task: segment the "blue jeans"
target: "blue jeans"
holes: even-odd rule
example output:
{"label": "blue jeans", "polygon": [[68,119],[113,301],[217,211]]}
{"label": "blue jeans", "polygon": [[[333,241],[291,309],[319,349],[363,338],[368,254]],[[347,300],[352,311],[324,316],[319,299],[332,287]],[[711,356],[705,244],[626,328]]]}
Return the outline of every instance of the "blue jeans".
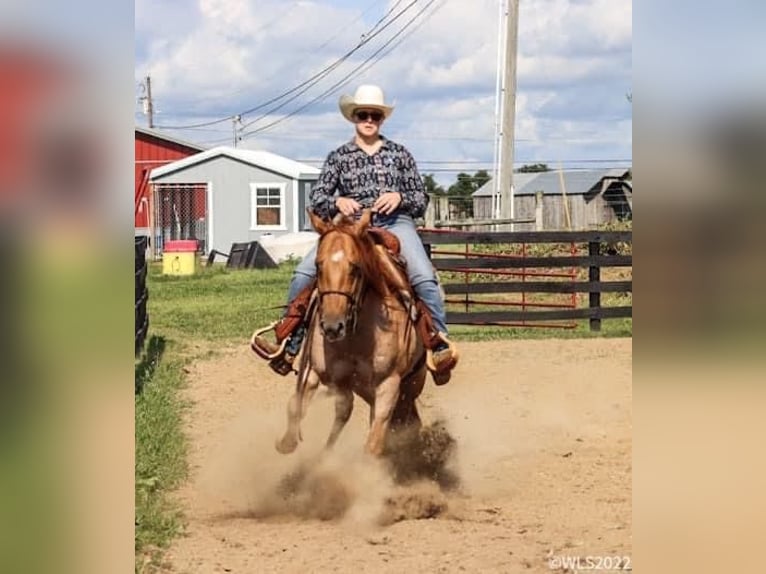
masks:
{"label": "blue jeans", "polygon": [[[406,271],[410,282],[416,294],[423,302],[431,314],[435,330],[448,334],[444,304],[435,271],[417,232],[413,219],[409,215],[401,214],[393,214],[387,216],[375,215],[373,225],[384,228],[396,235],[400,242],[401,248],[401,254],[406,263]],[[288,293],[288,303],[295,299],[300,292],[312,282],[316,275],[315,261],[316,251],[316,245],[301,261],[295,270]]]}

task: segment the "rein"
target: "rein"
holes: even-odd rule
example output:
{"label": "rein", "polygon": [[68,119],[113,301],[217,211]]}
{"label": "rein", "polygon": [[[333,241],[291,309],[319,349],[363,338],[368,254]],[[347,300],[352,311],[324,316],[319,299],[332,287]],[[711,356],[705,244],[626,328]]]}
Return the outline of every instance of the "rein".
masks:
{"label": "rein", "polygon": [[340,295],[346,297],[349,302],[349,311],[346,315],[346,320],[349,324],[349,331],[354,332],[357,323],[358,313],[361,303],[361,299],[365,283],[364,278],[360,278],[355,282],[355,286],[352,292],[337,290],[323,290],[317,287],[318,301],[318,307],[321,308],[325,295]]}

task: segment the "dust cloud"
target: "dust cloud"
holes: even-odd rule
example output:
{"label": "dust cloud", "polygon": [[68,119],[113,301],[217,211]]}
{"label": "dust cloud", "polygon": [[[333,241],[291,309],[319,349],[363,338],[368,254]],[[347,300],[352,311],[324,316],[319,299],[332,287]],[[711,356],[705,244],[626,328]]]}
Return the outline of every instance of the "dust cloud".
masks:
{"label": "dust cloud", "polygon": [[334,415],[334,403],[327,393],[318,393],[302,425],[302,441],[296,451],[289,455],[280,455],[273,446],[285,429],[285,412],[254,412],[231,423],[222,433],[222,438],[199,471],[202,511],[210,516],[247,518],[265,521],[314,520],[333,520],[354,529],[373,528],[409,519],[432,518],[445,515],[450,507],[450,496],[459,490],[460,480],[455,461],[457,445],[444,420],[433,421],[419,430],[394,433],[388,445],[389,456],[379,460],[364,454],[363,443],[366,438],[368,407],[359,401],[351,420],[333,449],[327,452],[324,447]]}

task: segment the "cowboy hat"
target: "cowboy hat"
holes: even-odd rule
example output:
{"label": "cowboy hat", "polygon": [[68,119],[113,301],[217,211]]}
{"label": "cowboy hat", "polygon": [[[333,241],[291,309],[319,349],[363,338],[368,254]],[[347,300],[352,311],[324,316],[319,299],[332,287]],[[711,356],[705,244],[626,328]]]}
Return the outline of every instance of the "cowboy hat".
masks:
{"label": "cowboy hat", "polygon": [[376,109],[382,111],[386,119],[393,113],[394,106],[385,103],[383,91],[380,87],[373,85],[360,85],[353,96],[345,95],[341,96],[339,100],[339,107],[342,114],[347,120],[353,122],[353,115],[355,110],[360,108],[369,109]]}

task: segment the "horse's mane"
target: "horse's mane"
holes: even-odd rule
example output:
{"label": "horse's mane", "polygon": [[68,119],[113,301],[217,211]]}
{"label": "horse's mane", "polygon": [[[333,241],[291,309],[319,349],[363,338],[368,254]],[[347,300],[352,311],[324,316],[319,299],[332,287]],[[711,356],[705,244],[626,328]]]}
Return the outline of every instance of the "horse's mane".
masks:
{"label": "horse's mane", "polygon": [[360,265],[365,279],[369,287],[373,289],[382,297],[386,297],[390,292],[386,278],[390,271],[381,264],[380,258],[376,250],[376,245],[372,237],[366,230],[360,234],[357,234],[354,221],[347,218],[340,218],[333,221],[332,226],[327,232],[337,231],[349,236],[359,248],[361,257]]}

